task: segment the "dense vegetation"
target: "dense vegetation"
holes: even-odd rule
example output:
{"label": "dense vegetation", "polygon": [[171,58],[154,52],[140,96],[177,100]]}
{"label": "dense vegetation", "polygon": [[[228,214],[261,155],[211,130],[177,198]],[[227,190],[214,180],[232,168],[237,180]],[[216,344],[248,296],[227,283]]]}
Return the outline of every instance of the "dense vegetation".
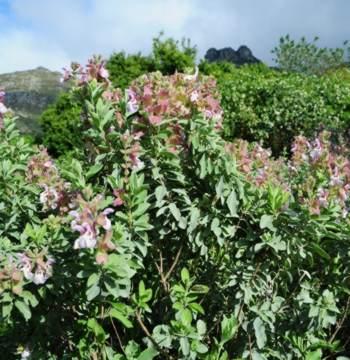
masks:
{"label": "dense vegetation", "polygon": [[3,104],[4,92],[0,93],[0,351],[5,359],[106,359],[110,360],[187,359],[223,360],[234,359],[348,359],[350,355],[349,213],[350,177],[349,147],[347,143],[350,97],[347,68],[329,70],[319,77],[297,73],[277,72],[262,66],[236,68],[232,65],[200,63],[200,74],[175,73],[163,64],[162,72],[147,73],[124,82],[126,91],[110,81],[103,61],[95,57],[84,67],[75,63],[64,75],[76,85],[60,101],[61,111],[55,106],[42,115],[43,125],[58,129],[62,124],[55,120],[64,113],[69,124],[62,137],[47,137],[45,141],[50,151],[21,136],[15,128],[13,117]]}

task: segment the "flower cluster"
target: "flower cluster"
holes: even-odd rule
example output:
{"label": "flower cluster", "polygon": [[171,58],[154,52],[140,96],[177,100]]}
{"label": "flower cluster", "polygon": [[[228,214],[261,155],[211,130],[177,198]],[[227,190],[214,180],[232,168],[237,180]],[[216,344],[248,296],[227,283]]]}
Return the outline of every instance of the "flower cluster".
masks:
{"label": "flower cluster", "polygon": [[1,270],[0,271],[0,294],[6,290],[10,290],[11,291],[15,294],[19,295],[22,293],[23,279],[23,275],[21,271],[17,265],[12,261],[11,261]]}
{"label": "flower cluster", "polygon": [[237,167],[240,172],[244,174],[250,182],[257,186],[264,186],[270,184],[280,187],[287,191],[290,191],[285,175],[288,170],[281,159],[273,159],[269,150],[263,148],[260,144],[256,143],[250,144],[246,141],[239,139],[232,143],[226,143],[225,147],[227,152],[235,157]]}
{"label": "flower cluster", "polygon": [[5,93],[4,91],[0,89],[0,130],[3,126],[3,118],[4,116],[8,111],[7,107],[4,104]]}
{"label": "flower cluster", "polygon": [[200,113],[209,119],[214,119],[219,127],[221,127],[222,111],[219,100],[219,94],[216,88],[216,83],[214,79],[209,77],[203,77],[199,78],[198,75],[189,77],[184,74],[177,73],[170,76],[163,76],[161,73],[157,72],[142,76],[133,82],[129,90],[129,104],[130,109],[134,110],[138,109],[144,118],[152,125],[157,125],[161,123],[163,119],[170,118],[174,118],[187,119],[193,117],[196,113]]}
{"label": "flower cluster", "polygon": [[[72,230],[79,232],[79,236],[74,243],[74,249],[95,248],[99,248],[99,257],[96,258],[97,262],[102,263],[107,259],[106,252],[116,249],[111,240],[112,236],[112,230],[111,221],[107,216],[115,211],[111,208],[107,208],[102,211],[104,198],[100,195],[98,195],[90,201],[86,201],[79,195],[76,202],[79,204],[79,209],[71,211],[69,213],[73,218],[71,225]],[[101,254],[105,255],[101,261]],[[101,230],[103,230],[103,235],[101,236]]]}
{"label": "flower cluster", "polygon": [[142,162],[140,158],[141,150],[141,146],[139,141],[142,137],[145,134],[141,131],[131,133],[127,129],[124,134],[121,135],[121,141],[123,145],[124,162],[123,166],[126,172],[130,169],[134,170],[138,170],[142,169],[145,165],[143,161]]}
{"label": "flower cluster", "polygon": [[304,136],[298,136],[295,140],[292,149],[293,154],[291,164],[291,169],[295,175],[295,185],[301,202],[307,206],[312,214],[320,214],[322,209],[327,208],[331,205],[340,206],[344,218],[348,213],[348,201],[350,193],[350,163],[346,155],[346,150],[340,146],[336,147],[330,142],[330,133],[324,131],[313,141],[308,141]]}
{"label": "flower cluster", "polygon": [[30,281],[37,285],[44,284],[52,275],[52,266],[55,260],[50,256],[43,252],[36,254],[30,252],[28,253],[24,253],[20,255],[20,268],[25,278]]}
{"label": "flower cluster", "polygon": [[48,154],[46,149],[42,148],[39,153],[31,158],[28,163],[27,170],[27,178],[29,182],[38,185],[43,190],[40,196],[40,201],[42,204],[44,210],[55,210],[59,208],[63,211],[67,211],[68,195],[69,183],[65,182],[61,179],[58,171],[51,158]]}
{"label": "flower cluster", "polygon": [[109,76],[108,70],[105,68],[106,62],[100,59],[100,57],[96,56],[88,60],[88,64],[85,67],[77,63],[71,63],[71,69],[63,68],[63,75],[60,81],[67,81],[71,79],[77,79],[79,85],[83,85],[94,79],[100,82],[104,82],[108,84],[109,82],[108,78]]}

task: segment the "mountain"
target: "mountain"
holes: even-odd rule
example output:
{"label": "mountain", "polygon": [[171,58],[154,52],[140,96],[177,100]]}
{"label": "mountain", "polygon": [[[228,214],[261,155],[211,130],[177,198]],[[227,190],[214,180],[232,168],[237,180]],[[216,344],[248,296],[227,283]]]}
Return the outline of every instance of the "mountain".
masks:
{"label": "mountain", "polygon": [[15,112],[18,117],[17,124],[22,132],[31,133],[35,135],[40,135],[40,128],[37,123],[37,119],[44,109],[50,104],[54,102],[60,92],[65,90],[68,86],[60,82],[61,74],[58,72],[54,72],[42,67],[31,70],[14,72],[5,74],[0,74],[0,88],[4,89],[6,93],[5,101],[5,105]]}
{"label": "mountain", "polygon": [[250,49],[247,46],[243,45],[236,51],[230,47],[223,48],[218,50],[215,48],[211,48],[206,52],[205,59],[209,62],[214,62],[225,61],[233,63],[239,66],[241,65],[248,64],[260,63],[261,61],[255,57]]}

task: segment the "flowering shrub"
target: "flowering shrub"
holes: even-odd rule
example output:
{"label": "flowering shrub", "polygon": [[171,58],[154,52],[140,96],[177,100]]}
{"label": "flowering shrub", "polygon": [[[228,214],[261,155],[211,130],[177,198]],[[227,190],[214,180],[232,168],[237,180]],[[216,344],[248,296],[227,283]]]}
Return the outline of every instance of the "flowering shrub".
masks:
{"label": "flowering shrub", "polygon": [[[82,136],[85,146],[80,149],[77,158],[54,161],[43,148],[35,148],[28,144],[24,156],[15,147],[21,138],[12,141],[11,119],[5,118],[1,144],[9,161],[13,155],[22,166],[13,171],[23,196],[12,195],[22,206],[14,209],[17,218],[13,224],[10,211],[6,211],[1,234],[0,281],[0,347],[4,358],[63,359],[207,359],[318,359],[345,355],[348,350],[349,274],[349,215],[345,211],[348,179],[346,158],[331,147],[326,134],[313,142],[299,136],[293,147],[293,158],[289,161],[272,159],[270,152],[259,145],[238,141],[229,144],[221,137],[221,109],[212,79],[178,74],[164,77],[158,74],[144,76],[135,81],[125,94],[111,85],[99,60],[95,58],[85,67],[76,65],[66,76],[77,76],[77,85],[72,91],[84,101]],[[7,191],[1,191],[1,201],[7,201]],[[319,212],[314,210],[314,200],[319,202]]]}

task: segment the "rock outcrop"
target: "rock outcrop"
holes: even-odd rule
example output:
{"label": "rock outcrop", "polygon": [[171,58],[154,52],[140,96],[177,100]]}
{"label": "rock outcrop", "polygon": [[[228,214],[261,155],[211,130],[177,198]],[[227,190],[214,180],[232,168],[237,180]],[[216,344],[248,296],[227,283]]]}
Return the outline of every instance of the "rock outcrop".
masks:
{"label": "rock outcrop", "polygon": [[230,47],[220,49],[210,48],[205,55],[205,59],[209,62],[216,62],[225,61],[233,63],[239,66],[246,64],[260,63],[261,61],[255,57],[250,49],[247,46],[243,45],[236,51]]}

